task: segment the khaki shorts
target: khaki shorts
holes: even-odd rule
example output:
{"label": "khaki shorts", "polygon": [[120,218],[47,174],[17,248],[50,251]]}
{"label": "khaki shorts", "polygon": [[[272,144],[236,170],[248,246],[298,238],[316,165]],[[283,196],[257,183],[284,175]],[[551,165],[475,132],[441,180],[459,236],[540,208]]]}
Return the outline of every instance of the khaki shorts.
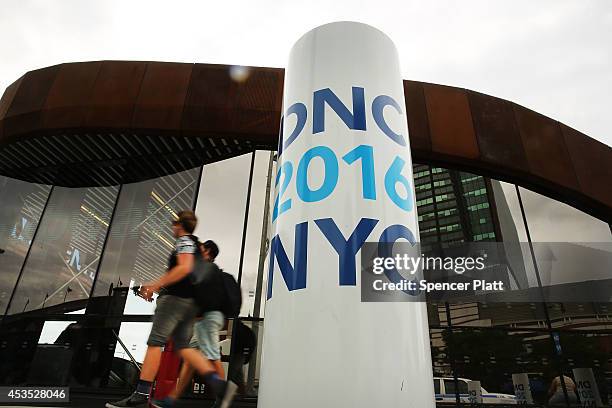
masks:
{"label": "khaki shorts", "polygon": [[223,313],[219,311],[210,311],[203,314],[202,319],[197,321],[194,325],[194,333],[189,347],[195,348],[199,348],[209,360],[221,360],[219,331],[223,328],[225,322],[225,318]]}
{"label": "khaki shorts", "polygon": [[174,342],[174,349],[188,348],[193,335],[193,323],[198,312],[198,308],[193,298],[183,298],[171,295],[163,295],[157,298],[157,303],[153,319],[153,325],[147,343],[148,346],[164,346],[171,338]]}

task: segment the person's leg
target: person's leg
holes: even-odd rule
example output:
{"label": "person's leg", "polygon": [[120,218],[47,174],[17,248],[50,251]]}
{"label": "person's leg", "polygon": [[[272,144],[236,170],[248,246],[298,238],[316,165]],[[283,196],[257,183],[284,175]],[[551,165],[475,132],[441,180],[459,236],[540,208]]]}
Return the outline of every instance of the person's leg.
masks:
{"label": "person's leg", "polygon": [[[169,398],[174,399],[180,398],[187,386],[190,382],[194,374],[194,370],[187,362],[183,361],[175,389],[169,394]],[[189,348],[197,349],[199,345],[195,329],[198,322],[194,323],[194,328],[191,339],[189,344]]]}
{"label": "person's leg", "polygon": [[[184,362],[181,368],[176,388],[168,395],[172,398],[177,399],[185,392],[186,388],[189,384],[195,373],[195,369],[188,364],[190,363]],[[220,361],[211,361],[211,362],[215,368],[215,372],[219,378],[223,378],[224,373],[223,368]],[[217,368],[217,362],[220,365]]]}
{"label": "person's leg", "polygon": [[[217,360],[213,360],[207,353],[211,349],[210,344],[215,341],[209,334],[212,328],[216,336],[215,344],[218,350],[219,339],[218,334],[223,327],[224,319],[222,313],[220,322],[218,316],[212,316],[214,322],[210,323],[211,317],[207,312],[203,317],[195,323],[193,329],[194,332],[188,348],[199,349],[206,355],[213,365],[217,374],[222,379],[226,377],[220,359],[220,352],[212,355],[212,357],[217,357]],[[195,370],[188,362],[184,361],[180,372],[176,388],[168,396],[174,399],[180,398],[193,377]]]}
{"label": "person's leg", "polygon": [[218,376],[221,378],[225,378],[225,372],[221,361],[220,359],[218,360],[211,360],[211,361],[214,366]]}
{"label": "person's leg", "polygon": [[[225,373],[221,361],[220,340],[219,335],[225,323],[225,317],[223,313],[219,311],[209,311],[204,313],[201,320],[194,326],[200,349],[208,358],[214,366],[217,374],[220,378],[225,379]],[[218,398],[214,406],[217,408],[221,405],[222,400]],[[233,388],[230,385],[230,390]]]}
{"label": "person's leg", "polygon": [[221,362],[220,343],[219,332],[223,327],[225,322],[225,318],[222,312],[218,311],[210,311],[204,313],[201,320],[194,325],[194,329],[198,342],[199,348],[208,359],[212,362],[216,369],[218,374],[221,378],[225,377],[223,368]]}
{"label": "person's leg", "polygon": [[186,388],[189,384],[194,375],[195,371],[192,366],[190,366],[187,362],[183,362],[180,372],[176,387],[169,395],[170,398],[177,399],[183,394]]}
{"label": "person's leg", "polygon": [[162,347],[158,346],[148,346],[146,352],[141,369],[140,380],[152,382],[154,381],[158,370],[160,365],[162,352]]}
{"label": "person's leg", "polygon": [[216,371],[214,365],[198,350],[190,348],[183,348],[179,351],[179,355],[182,357],[186,364],[188,364],[193,371],[203,376],[207,375],[212,374],[216,375]]}
{"label": "person's leg", "polygon": [[162,348],[178,325],[180,321],[179,316],[187,310],[189,304],[181,301],[173,296],[166,295],[158,298],[155,312],[153,318],[153,323],[149,337],[147,341],[147,349],[141,370],[141,374],[134,393],[126,398],[119,401],[105,404],[107,408],[138,407],[147,407],[152,384],[157,374],[160,365]]}
{"label": "person's leg", "polygon": [[[195,369],[188,364],[190,363],[184,362],[181,368],[176,388],[168,395],[175,399],[179,398],[184,393],[186,388],[189,384],[195,373]],[[213,366],[218,377],[222,379],[224,378],[224,371],[221,363],[218,359],[214,361],[210,360]]]}
{"label": "person's leg", "polygon": [[[199,350],[190,347],[194,329],[193,319],[197,308],[194,301],[194,315],[192,319],[181,322],[177,327],[174,337],[176,347],[179,355],[183,358],[184,362],[190,365],[196,372],[204,377],[204,381],[212,388],[215,394],[221,394],[223,390],[225,383],[222,379],[217,376],[214,366],[208,359],[206,355]],[[196,336],[201,348],[202,345],[200,336]],[[202,323],[199,321],[198,326]]]}
{"label": "person's leg", "polygon": [[215,372],[213,364],[198,350],[187,348],[180,350],[180,354],[184,360],[194,367],[195,371],[202,375],[207,386],[210,386],[217,398],[216,406],[223,408],[229,408],[237,389],[237,385],[232,382],[227,383],[220,378]]}
{"label": "person's leg", "polygon": [[[173,335],[173,338],[176,352],[182,357],[184,364],[188,365],[195,371],[202,375],[206,384],[212,389],[215,395],[222,396],[225,390],[225,381],[218,377],[212,364],[199,349],[191,347],[192,345],[194,321],[197,310],[197,307],[193,301],[191,311],[184,314]],[[153,400],[151,403],[153,407],[164,408],[174,406],[176,398],[174,393],[161,400]]]}

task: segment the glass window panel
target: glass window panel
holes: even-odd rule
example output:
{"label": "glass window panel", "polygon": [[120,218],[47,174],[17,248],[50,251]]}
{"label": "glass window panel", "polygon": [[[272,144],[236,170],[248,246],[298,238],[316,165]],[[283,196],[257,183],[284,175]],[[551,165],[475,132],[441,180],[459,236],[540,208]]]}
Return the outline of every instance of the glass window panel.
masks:
{"label": "glass window panel", "polygon": [[[512,331],[496,329],[480,329],[462,328],[453,330],[451,338],[448,331],[444,333],[446,341],[450,343],[457,377],[468,380],[476,380],[481,382],[481,386],[487,391],[486,395],[499,394],[496,400],[484,398],[483,403],[503,403],[502,399],[506,399],[506,403],[513,404],[513,389],[512,374],[527,373],[529,377],[534,403],[543,404],[547,402],[547,390],[552,380],[557,374],[555,367],[555,357],[552,353],[553,348],[549,333],[545,331]],[[467,392],[467,382],[458,390],[462,393]],[[451,385],[452,392],[455,388]]]}
{"label": "glass window panel", "polygon": [[450,394],[456,394],[457,392],[457,388],[460,395],[461,394],[467,394],[468,390],[467,384],[465,381],[461,380],[458,381],[458,389],[457,387],[455,381],[452,379],[446,379],[444,380],[445,388],[445,393]]}
{"label": "glass window panel", "polygon": [[61,335],[65,332],[69,325],[78,323],[75,321],[45,321],[40,337],[37,344],[63,344]]}
{"label": "glass window panel", "polygon": [[[496,271],[505,275],[511,289],[519,296],[521,291],[529,291],[531,300],[541,300],[533,260],[527,243],[527,235],[521,212],[517,193],[514,185],[466,173],[460,173],[462,179],[476,178],[479,184],[474,188],[475,182],[462,183],[471,186],[463,191],[470,193],[479,193],[484,202],[472,206],[462,207],[459,202],[453,210],[457,213],[465,212],[469,213],[469,217],[447,214],[438,207],[438,212],[442,212],[437,218],[438,228],[444,236],[440,236],[440,240],[448,240],[452,234],[459,233],[453,239],[466,239],[465,230],[471,230],[473,241],[493,241],[504,242],[497,255],[502,261]],[[542,303],[496,303],[484,304],[464,298],[461,303],[453,302],[449,305],[452,326],[484,327],[505,326],[532,328],[546,327],[546,312]],[[449,231],[445,224],[451,223],[451,219],[460,219],[459,227]],[[446,321],[446,313],[444,305],[439,305],[440,321]]]}
{"label": "glass window panel", "polygon": [[598,330],[608,330],[612,329],[612,320],[610,316],[612,313],[612,303],[608,302],[551,302],[548,306],[549,314],[553,328],[563,328],[573,330],[587,331]]}
{"label": "glass window panel", "polygon": [[[609,300],[609,294],[612,290],[612,236],[610,232],[610,226],[606,223],[570,206],[523,188],[519,188],[523,204],[536,258],[539,275],[546,294],[546,300],[553,302],[569,302],[551,306],[551,319],[554,326],[588,326],[589,321],[597,325],[597,316],[593,311],[589,312],[593,307],[590,302],[605,302]],[[580,310],[576,307],[575,302],[582,303]],[[576,324],[575,319],[584,321],[581,325]]]}
{"label": "glass window panel", "polygon": [[248,394],[257,394],[256,390],[259,385],[262,343],[264,328],[263,321],[240,320],[242,324],[236,330],[234,327],[236,320],[228,320],[227,330],[220,331],[220,348],[226,379],[230,380],[238,384],[244,384]]}
{"label": "glass window panel", "polygon": [[119,323],[106,321],[95,318],[90,320],[80,311],[65,316],[65,320],[47,320],[43,317],[36,317],[29,314],[11,317],[0,333],[0,383],[10,385],[36,384],[53,386],[88,387],[99,387],[105,385],[111,365],[115,338],[111,331],[119,331]]}
{"label": "glass window panel", "polygon": [[[251,158],[251,153],[204,166],[196,206],[196,214],[198,218],[198,224],[195,233],[202,241],[211,239],[216,242],[220,250],[216,263],[227,272],[238,277],[241,246]],[[249,299],[247,294],[243,299]],[[244,302],[245,306],[250,302]]]}
{"label": "glass window panel", "polygon": [[4,321],[2,323],[2,330],[0,330],[0,384],[5,385],[11,385],[24,384],[28,378],[30,367],[38,346],[38,342],[45,320],[38,318],[31,318],[22,315],[21,318]]}
{"label": "glass window panel", "polygon": [[610,226],[606,223],[568,205],[521,187],[519,187],[531,236],[532,242],[574,242],[579,243],[612,242],[612,237]]}
{"label": "glass window panel", "polygon": [[[60,303],[88,299],[104,243],[119,188],[114,187],[76,188],[55,187],[51,194],[36,237],[23,270],[23,274],[17,286],[16,293],[9,310],[11,314],[55,305]],[[80,310],[85,305],[75,302],[74,307]]]}
{"label": "glass window panel", "polygon": [[15,285],[45,206],[51,187],[46,185],[35,184],[0,176],[0,248],[5,253],[0,254],[0,272],[2,276],[0,280],[0,314],[4,314]]}
{"label": "glass window panel", "polygon": [[447,336],[444,334],[447,330],[443,329],[430,327],[429,331],[432,357],[433,375],[437,378],[452,377],[452,373],[446,340]]}
{"label": "glass window panel", "polygon": [[[258,151],[256,154],[251,197],[249,205],[249,215],[245,247],[243,271],[241,286],[243,298],[243,303],[241,312],[241,316],[253,316],[254,312],[258,270],[260,255],[260,248],[266,193],[267,172],[270,156],[270,152],[266,151]],[[267,271],[264,267],[262,275],[262,279]],[[262,284],[262,295],[265,288]],[[273,185],[271,185],[271,192],[273,189]]]}
{"label": "glass window panel", "polygon": [[[108,294],[111,287],[139,285],[156,279],[166,272],[169,253],[173,250],[175,239],[172,235],[171,222],[176,219],[176,214],[181,210],[192,209],[201,168],[195,168],[190,170],[142,182],[123,185],[118,199],[117,206],[102,261],[94,292],[94,296],[104,296]],[[155,305],[129,293],[125,309],[125,314],[152,314]]]}
{"label": "glass window panel", "polygon": [[495,219],[499,226],[500,241],[505,242],[505,249],[508,254],[508,258],[514,261],[522,259],[524,262],[510,264],[513,271],[512,288],[514,289],[519,288],[523,289],[537,287],[537,279],[529,246],[521,243],[527,243],[528,239],[526,230],[521,211],[518,197],[515,185],[491,179],[491,183],[495,205],[494,210]]}
{"label": "glass window panel", "polygon": [[125,348],[117,341],[114,357],[129,360],[130,360],[130,354],[140,364],[143,362],[147,347],[146,343],[152,327],[152,323],[148,322],[123,322],[121,326],[118,336],[122,341]]}
{"label": "glass window panel", "polygon": [[598,333],[564,332],[559,332],[559,337],[564,370],[564,375],[571,378],[576,383],[584,379],[585,371],[591,371],[595,379],[595,383],[592,388],[597,388],[603,403],[608,407],[612,402],[612,380],[610,377],[610,371],[612,368],[612,333]]}
{"label": "glass window panel", "polygon": [[[265,314],[265,307],[267,296],[267,285],[269,262],[269,245],[274,230],[272,224],[272,219],[271,214],[268,218],[267,235],[265,249],[264,260],[264,264],[262,284],[262,290],[261,295],[259,299],[260,305],[260,312],[258,317],[264,318]],[[274,204],[275,197],[274,184],[272,184],[268,198],[269,201],[270,215],[273,208]],[[273,165],[272,174],[272,183],[274,183],[274,179],[276,172],[276,167],[277,161],[274,161]]]}

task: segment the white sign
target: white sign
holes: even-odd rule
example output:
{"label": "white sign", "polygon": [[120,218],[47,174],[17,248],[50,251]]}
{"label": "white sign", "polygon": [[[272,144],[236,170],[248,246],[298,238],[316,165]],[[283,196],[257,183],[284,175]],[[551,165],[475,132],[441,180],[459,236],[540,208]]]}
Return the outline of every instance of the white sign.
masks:
{"label": "white sign", "polygon": [[268,284],[259,403],[262,408],[360,407],[435,407],[426,305],[418,302],[361,303],[360,286],[360,249],[365,242],[417,241],[419,236],[403,85],[395,46],[385,34],[372,27],[360,23],[342,22],[321,26],[305,34],[292,48],[284,82],[282,134],[277,169],[275,202],[272,213],[273,233],[270,245]]}
{"label": "white sign", "polygon": [[601,399],[595,377],[592,368],[573,368],[573,373],[580,401],[582,407],[602,407],[604,406]]}
{"label": "white sign", "polygon": [[516,399],[518,405],[522,405],[533,404],[533,399],[529,382],[528,373],[520,373],[518,374],[512,374],[512,380],[514,387],[514,392]]}
{"label": "white sign", "polygon": [[482,394],[482,390],[480,381],[468,381],[468,399],[469,403],[474,404],[482,404],[483,402]]}

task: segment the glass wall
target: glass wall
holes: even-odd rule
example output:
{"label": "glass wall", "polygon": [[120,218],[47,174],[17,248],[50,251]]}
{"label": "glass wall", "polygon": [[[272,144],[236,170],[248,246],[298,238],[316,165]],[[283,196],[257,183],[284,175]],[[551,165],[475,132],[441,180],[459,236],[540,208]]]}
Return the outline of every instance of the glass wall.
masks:
{"label": "glass wall", "polygon": [[[174,248],[175,239],[172,235],[171,222],[175,220],[179,211],[193,208],[200,175],[200,167],[168,176],[137,183],[127,184],[122,186],[94,290],[94,296],[107,296],[113,287],[140,285],[157,279],[167,270],[168,256]],[[153,314],[154,304],[133,296],[128,296],[125,314]]]}
{"label": "glass wall", "polygon": [[[265,196],[269,162],[271,158],[269,152],[257,151],[255,157],[252,185],[252,191],[249,203],[243,265],[241,283],[243,298],[243,303],[241,316],[248,317],[261,317],[261,308],[259,314],[255,316],[255,304],[259,265],[262,233],[266,195]],[[261,281],[260,286],[260,291],[263,291],[263,279],[266,274],[267,270],[263,268],[262,273],[259,277]],[[265,260],[265,251],[261,255],[261,261]],[[273,195],[273,186],[270,190],[270,194]],[[262,298],[261,293],[259,298]]]}
{"label": "glass wall", "polygon": [[[243,301],[240,315],[247,326],[252,328],[254,339],[253,344],[256,348],[247,364],[232,349],[235,344],[241,343],[243,332],[234,330],[233,324],[229,324],[221,349],[222,356],[229,378],[241,377],[249,393],[253,394],[258,382],[261,353],[257,346],[263,338],[263,325],[260,319],[261,311],[255,317],[255,301],[263,303],[264,295],[256,297],[260,256],[260,249],[266,197],[266,184],[268,180],[268,169],[271,158],[269,151],[257,151],[253,154],[248,154],[225,161],[204,166],[203,173],[196,210],[199,221],[196,233],[202,240],[212,239],[219,245],[220,251],[217,261],[219,266],[236,277],[240,274],[240,279]],[[249,177],[251,181],[251,193],[248,197]],[[261,281],[258,287],[266,288]],[[251,175],[251,161],[254,169]],[[263,280],[265,273],[258,277]],[[245,215],[247,218],[245,231]]]}
{"label": "glass wall", "polygon": [[15,295],[9,308],[9,314],[19,313],[29,310],[39,309],[71,301],[88,299],[90,294],[117,196],[119,187],[76,188],[54,187],[40,223],[39,229],[16,289]]}
{"label": "glass wall", "polygon": [[118,335],[121,340],[121,343],[117,342],[115,349],[114,357],[125,360],[126,364],[132,363],[132,357],[138,364],[142,364],[146,351],[146,342],[153,323],[145,322],[123,322]]}
{"label": "glass wall", "polygon": [[[265,310],[265,273],[258,275],[260,260],[265,260],[270,230],[262,232],[266,200],[270,203],[274,196],[274,161],[270,180],[267,176],[271,158],[269,151],[256,152],[144,182],[112,187],[71,189],[36,185],[0,177],[0,247],[6,251],[0,258],[0,309],[5,308],[15,287],[9,315],[46,310],[28,326],[7,324],[0,336],[0,354],[8,355],[22,349],[21,357],[60,355],[66,360],[66,374],[77,386],[129,387],[134,381],[145,350],[145,342],[155,305],[133,295],[127,288],[156,279],[167,270],[167,258],[174,244],[170,226],[178,211],[194,207],[200,221],[195,235],[218,242],[221,251],[216,263],[237,278],[240,271],[243,296],[242,321],[255,332],[253,353],[248,364],[237,363],[249,394],[257,393]],[[427,303],[437,402],[452,404],[466,400],[469,381],[480,381],[485,393],[514,401],[517,374],[527,378],[535,405],[548,405],[551,382],[562,373],[577,383],[591,372],[603,403],[610,403],[612,368],[610,334],[612,327],[612,304],[608,302],[549,301],[541,291],[565,285],[574,290],[587,282],[598,284],[612,280],[610,225],[571,207],[516,185],[462,171],[424,164],[415,164],[414,173],[421,239],[425,245],[455,245],[465,242],[504,242],[502,258],[504,278],[514,291],[535,293],[535,302],[482,302],[468,298],[455,302]],[[238,372],[229,365],[236,334],[231,321],[222,334],[222,352],[227,371]],[[79,371],[70,356],[86,356],[101,374]],[[0,373],[15,372],[14,382],[25,381],[31,373],[28,366],[20,370],[0,364]],[[108,352],[94,356],[74,334],[80,333]],[[88,322],[92,313],[119,317],[112,322]],[[64,314],[69,310],[48,308],[69,302],[84,315]],[[25,341],[17,335],[21,329],[29,336]],[[249,176],[253,185],[248,196]],[[273,184],[266,196],[267,183]]]}
{"label": "glass wall", "polygon": [[589,375],[594,380],[589,388],[585,387],[578,393],[580,397],[588,397],[591,392],[596,392],[603,403],[612,406],[612,332],[595,332],[591,333],[582,331],[561,331],[559,337],[559,345],[561,352],[564,375],[571,377],[576,383],[588,381]]}
{"label": "glass wall", "polygon": [[[496,395],[496,399],[483,398],[484,403],[500,403],[507,396],[514,399],[515,387],[529,386],[531,391],[530,402],[543,406],[560,399],[563,406],[576,400],[576,392],[571,388],[566,396],[559,387],[551,386],[555,378],[563,374],[579,387],[584,384],[585,372],[594,376],[590,393],[596,388],[603,403],[609,403],[612,386],[612,362],[609,344],[609,331],[612,327],[610,298],[604,295],[596,298],[592,288],[608,288],[612,279],[612,242],[609,225],[574,208],[524,188],[474,174],[422,164],[415,164],[414,173],[421,239],[425,252],[434,245],[445,248],[461,242],[494,241],[503,243],[499,255],[500,264],[515,295],[528,295],[532,302],[481,302],[467,296],[459,301],[428,304],[432,350],[437,401],[443,403],[468,402],[468,383],[479,380],[485,393]],[[582,402],[590,406],[585,393]],[[521,376],[527,383],[521,384]]]}
{"label": "glass wall", "polygon": [[242,237],[245,211],[247,203],[247,191],[251,158],[251,154],[247,154],[233,158],[203,166],[202,178],[195,210],[198,218],[198,224],[195,233],[202,241],[211,239],[219,245],[220,252],[216,260],[217,264],[227,272],[238,278]]}
{"label": "glass wall", "polygon": [[[241,316],[253,316],[258,266],[259,260],[268,166],[270,159],[269,151],[256,151],[254,157],[250,153],[235,158],[204,166],[203,173],[196,210],[199,221],[196,233],[202,240],[211,239],[217,243],[221,252],[216,260],[220,267],[237,278],[240,271],[240,260],[243,256],[241,282],[243,300]],[[251,190],[251,195],[247,198],[251,160],[254,159]],[[243,237],[245,222],[245,214],[247,214],[246,235]],[[243,238],[245,242],[244,251],[241,252]]]}
{"label": "glass wall", "polygon": [[0,314],[4,314],[31,244],[50,191],[50,186],[29,183],[0,176],[0,251],[4,251],[0,255]]}
{"label": "glass wall", "polygon": [[601,284],[606,280],[612,279],[612,274],[609,270],[598,266],[607,263],[611,256],[612,233],[608,224],[565,204],[520,187],[519,192],[524,208],[526,223],[533,243],[537,243],[534,247],[535,258],[538,268],[539,277],[543,286],[550,287],[565,285],[571,285],[575,291],[580,284],[595,280]]}
{"label": "glass wall", "polygon": [[[479,381],[485,390],[484,395],[498,394],[498,397],[515,394],[513,378],[513,374],[525,373],[528,375],[533,402],[539,404],[545,404],[547,400],[547,394],[548,388],[557,372],[554,363],[552,341],[546,332],[536,331],[514,331],[495,329],[461,328],[447,332],[447,341],[452,344],[452,357],[456,376],[460,378]],[[483,402],[493,402],[491,398],[484,396]],[[459,392],[465,397],[467,393],[459,388]]]}

